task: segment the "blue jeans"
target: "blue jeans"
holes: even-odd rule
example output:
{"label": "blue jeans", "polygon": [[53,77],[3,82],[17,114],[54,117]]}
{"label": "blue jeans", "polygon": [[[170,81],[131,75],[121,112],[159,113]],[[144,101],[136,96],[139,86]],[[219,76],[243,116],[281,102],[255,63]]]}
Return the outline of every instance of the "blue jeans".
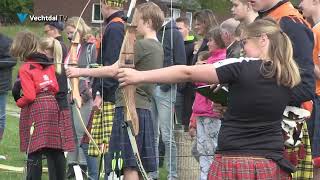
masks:
{"label": "blue jeans", "polygon": [[176,92],[175,110],[176,120],[177,125],[176,125],[175,129],[182,129],[182,122],[183,116],[185,112],[184,111],[184,95],[182,93],[178,92]]}
{"label": "blue jeans", "polygon": [[[173,127],[174,122],[173,121],[173,111],[176,99],[176,86],[174,85],[169,91],[163,92],[160,88],[160,86],[156,86],[154,91],[153,98],[154,104],[152,112],[154,126],[155,136],[155,143],[156,143],[155,147],[157,159],[157,166],[159,166],[159,157],[158,159],[159,153],[158,149],[159,139],[159,129],[162,135],[162,139],[165,145],[166,161],[166,165],[168,172],[168,179],[176,179],[178,175],[177,174],[177,150],[174,136]],[[149,175],[153,178],[158,178],[158,172],[154,172]]]}
{"label": "blue jeans", "polygon": [[2,135],[4,131],[6,123],[6,111],[7,95],[8,94],[6,91],[5,93],[1,93],[0,96],[0,140],[2,139]]}
{"label": "blue jeans", "polygon": [[98,171],[99,171],[97,163],[97,157],[91,156],[88,155],[88,150],[89,144],[82,144],[81,147],[83,149],[86,159],[88,171],[89,178],[87,179],[92,180],[98,180],[98,173],[99,175]]}

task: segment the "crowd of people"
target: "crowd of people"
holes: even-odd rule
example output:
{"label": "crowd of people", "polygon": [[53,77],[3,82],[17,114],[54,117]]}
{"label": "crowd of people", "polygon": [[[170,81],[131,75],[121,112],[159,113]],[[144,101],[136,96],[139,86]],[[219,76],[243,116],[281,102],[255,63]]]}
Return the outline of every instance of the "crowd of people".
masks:
{"label": "crowd of people", "polygon": [[[232,0],[232,17],[220,23],[212,10],[206,9],[193,12],[192,23],[187,17],[171,18],[170,10],[165,4],[158,2],[149,2],[141,4],[136,7],[134,22],[136,26],[126,26],[123,4],[115,0],[107,0],[100,5],[104,21],[104,28],[102,32],[96,31],[89,27],[81,17],[73,17],[64,22],[49,22],[44,25],[44,31],[47,36],[41,38],[29,31],[18,32],[13,41],[0,34],[0,97],[0,142],[5,128],[5,112],[6,98],[11,86],[11,69],[16,63],[16,59],[22,61],[17,78],[13,85],[12,93],[17,105],[21,110],[19,126],[20,140],[20,149],[27,154],[27,180],[41,180],[42,170],[42,158],[46,156],[50,180],[71,179],[82,173],[87,179],[98,180],[103,170],[107,180],[109,176],[118,177],[122,176],[127,180],[150,179],[159,179],[159,162],[162,156],[159,150],[162,141],[165,152],[165,166],[168,172],[168,180],[179,179],[177,165],[178,152],[173,130],[181,130],[188,131],[191,137],[195,138],[192,154],[200,164],[198,180],[245,179],[313,179],[319,171],[320,165],[320,24],[320,0],[302,0],[297,9],[287,0]],[[228,89],[227,105],[212,101],[199,93],[194,89],[208,85],[214,94],[222,88]],[[123,63],[129,63],[131,59],[123,59],[133,53],[122,51],[131,45],[122,45],[129,42],[132,34],[126,29],[136,27],[136,39],[132,49],[134,53],[132,68],[123,67]],[[128,115],[130,110],[124,88],[134,88],[134,115]],[[62,32],[66,34],[72,46],[68,48],[62,37]],[[137,162],[137,158],[141,158],[141,163]]]}

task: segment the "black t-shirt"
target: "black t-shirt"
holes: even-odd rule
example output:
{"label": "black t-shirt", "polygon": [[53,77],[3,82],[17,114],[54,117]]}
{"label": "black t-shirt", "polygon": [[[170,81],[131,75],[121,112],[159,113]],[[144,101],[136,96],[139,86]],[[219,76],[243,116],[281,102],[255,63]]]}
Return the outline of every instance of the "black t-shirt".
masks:
{"label": "black t-shirt", "polygon": [[228,109],[223,119],[218,139],[218,153],[225,154],[241,154],[267,156],[281,155],[284,148],[281,125],[282,115],[284,110],[290,99],[291,92],[290,88],[278,85],[275,78],[264,78],[260,69],[263,60],[249,58],[231,58],[214,64],[220,83],[229,83],[229,96]]}

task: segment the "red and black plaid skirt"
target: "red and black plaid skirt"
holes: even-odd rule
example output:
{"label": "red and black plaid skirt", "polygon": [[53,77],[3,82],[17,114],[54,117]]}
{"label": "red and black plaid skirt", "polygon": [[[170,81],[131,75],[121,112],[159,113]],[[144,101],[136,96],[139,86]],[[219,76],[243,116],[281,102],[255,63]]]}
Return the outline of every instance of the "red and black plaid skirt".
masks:
{"label": "red and black plaid skirt", "polygon": [[61,132],[61,137],[62,141],[61,148],[62,149],[66,152],[71,152],[75,150],[75,145],[74,132],[72,127],[71,110],[69,109],[63,109],[65,110],[60,110],[59,115],[59,128]]}
{"label": "red and black plaid skirt", "polygon": [[280,169],[278,165],[273,161],[268,159],[256,157],[250,157],[224,156],[220,154],[216,154],[214,159],[211,165],[208,175],[208,180],[291,180],[291,174],[288,173]]}
{"label": "red and black plaid skirt", "polygon": [[[64,136],[64,140],[69,139],[70,136],[74,135],[68,132],[72,130],[71,121],[69,120],[70,123],[65,123],[68,116],[60,117],[61,113],[59,112],[59,108],[55,98],[52,94],[44,93],[37,95],[37,96],[34,102],[25,107],[21,109],[19,128],[20,138],[20,148],[22,152],[31,153],[43,148],[47,148],[60,149],[64,150],[64,144],[70,142],[70,139],[65,143],[62,139]],[[33,123],[34,125],[34,129],[33,133],[30,138],[30,130]],[[66,145],[69,147],[66,149],[72,149],[71,145]],[[61,133],[66,131],[68,133]],[[67,114],[63,112],[64,115]]]}

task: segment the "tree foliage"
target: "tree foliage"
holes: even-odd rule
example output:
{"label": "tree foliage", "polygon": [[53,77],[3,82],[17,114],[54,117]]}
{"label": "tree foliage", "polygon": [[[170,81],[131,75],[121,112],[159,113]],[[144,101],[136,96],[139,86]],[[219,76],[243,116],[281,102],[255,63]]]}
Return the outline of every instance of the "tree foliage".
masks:
{"label": "tree foliage", "polygon": [[210,9],[214,11],[217,15],[225,15],[230,14],[231,3],[230,0],[198,0],[203,10],[204,9]]}
{"label": "tree foliage", "polygon": [[32,12],[32,0],[0,0],[0,22],[3,23],[14,23],[18,22],[17,12],[18,13],[24,13],[31,14]]}
{"label": "tree foliage", "polygon": [[213,11],[217,17],[223,17],[229,14],[230,14],[231,3],[230,0],[179,0],[180,6],[181,4],[181,9],[186,10],[194,10],[205,9],[209,9],[213,10]]}

